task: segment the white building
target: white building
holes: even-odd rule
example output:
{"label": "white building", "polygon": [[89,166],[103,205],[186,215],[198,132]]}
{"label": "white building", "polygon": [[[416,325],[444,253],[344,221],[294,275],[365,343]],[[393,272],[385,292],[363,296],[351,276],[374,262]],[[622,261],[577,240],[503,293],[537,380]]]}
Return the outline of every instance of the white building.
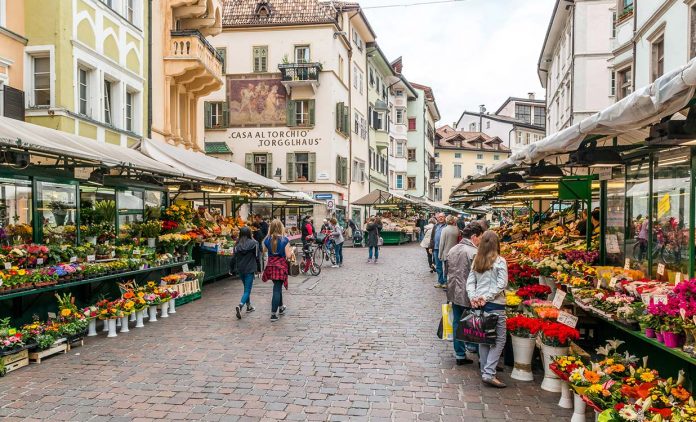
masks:
{"label": "white building", "polygon": [[552,15],[539,59],[537,70],[542,85],[546,90],[547,118],[546,133],[553,134],[609,106],[613,101],[611,94],[611,70],[608,62],[612,57],[612,24],[614,10],[617,0],[577,0],[573,2],[557,0]]}
{"label": "white building", "polygon": [[391,88],[393,95],[392,107],[390,111],[392,123],[389,132],[389,151],[388,170],[389,190],[402,195],[406,193],[408,168],[408,124],[407,111],[409,102],[415,101],[418,97],[418,94],[401,72],[402,67],[401,60],[401,56],[391,64],[397,75],[397,79],[393,84]]}

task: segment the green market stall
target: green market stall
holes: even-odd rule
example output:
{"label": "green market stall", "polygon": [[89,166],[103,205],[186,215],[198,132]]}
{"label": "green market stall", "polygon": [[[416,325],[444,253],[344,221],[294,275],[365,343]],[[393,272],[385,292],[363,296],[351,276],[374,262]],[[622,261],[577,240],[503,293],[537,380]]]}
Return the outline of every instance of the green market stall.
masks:
{"label": "green market stall", "polygon": [[[391,212],[404,215],[409,211],[416,211],[424,208],[422,203],[397,194],[376,189],[365,196],[353,202],[352,205],[365,206],[365,215],[368,215],[368,208],[374,213]],[[382,229],[381,236],[384,241],[384,245],[400,245],[412,241],[413,236],[403,231],[387,230]]]}

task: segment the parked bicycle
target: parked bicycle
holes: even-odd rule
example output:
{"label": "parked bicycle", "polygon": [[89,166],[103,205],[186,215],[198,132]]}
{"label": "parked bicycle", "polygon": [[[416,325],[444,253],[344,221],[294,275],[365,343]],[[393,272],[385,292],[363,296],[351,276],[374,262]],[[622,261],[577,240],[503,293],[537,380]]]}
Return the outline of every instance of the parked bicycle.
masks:
{"label": "parked bicycle", "polygon": [[[323,253],[320,247],[307,243],[302,249],[302,258],[299,264],[301,274],[310,274],[316,276],[320,274],[323,261]],[[321,257],[322,261],[320,262],[317,261],[316,257]]]}

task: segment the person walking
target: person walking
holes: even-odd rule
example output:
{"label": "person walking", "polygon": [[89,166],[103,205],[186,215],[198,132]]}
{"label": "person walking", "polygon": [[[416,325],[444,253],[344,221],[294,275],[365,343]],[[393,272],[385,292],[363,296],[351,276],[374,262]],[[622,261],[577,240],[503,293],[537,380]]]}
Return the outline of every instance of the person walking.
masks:
{"label": "person walking", "polygon": [[439,253],[440,239],[442,232],[446,225],[445,222],[445,214],[441,212],[436,214],[437,224],[433,227],[430,241],[429,248],[432,251],[433,259],[438,278],[435,287],[444,288],[446,287],[446,281],[444,275],[444,271],[443,264],[439,257]]}
{"label": "person walking", "polygon": [[334,248],[336,259],[336,264],[331,267],[334,268],[342,267],[343,263],[343,246],[345,239],[343,233],[343,228],[340,226],[335,218],[330,219],[331,234],[333,241]]}
{"label": "person walking", "polygon": [[371,264],[373,257],[373,251],[374,253],[374,263],[376,264],[378,260],[379,256],[379,246],[380,241],[379,241],[382,228],[381,217],[371,217],[368,221],[366,228],[367,234],[368,258],[367,262]]}
{"label": "person walking", "polygon": [[420,246],[425,249],[427,254],[428,264],[431,273],[435,272],[435,266],[433,260],[432,249],[430,249],[430,242],[433,228],[438,221],[433,217],[431,217],[427,225],[424,226],[424,235],[422,240]]}
{"label": "person walking", "polygon": [[438,257],[443,264],[443,269],[445,280],[448,272],[447,256],[451,248],[458,243],[460,233],[457,224],[457,218],[451,215],[446,217],[445,221],[446,223],[446,227],[442,229],[438,250],[439,252],[439,257]]}
{"label": "person walking", "polygon": [[419,241],[423,241],[425,234],[425,228],[427,224],[427,221],[423,215],[424,214],[419,214],[417,219],[416,220],[416,225],[419,229],[419,233],[418,237]]}
{"label": "person walking", "polygon": [[497,388],[505,388],[506,384],[496,378],[496,368],[504,348],[506,340],[505,290],[508,282],[508,272],[506,260],[499,254],[500,248],[499,239],[496,233],[490,230],[484,232],[480,240],[477,253],[473,261],[471,270],[467,279],[466,289],[473,308],[481,309],[486,312],[499,314],[496,329],[496,341],[494,345],[480,344],[479,351],[482,379],[484,383]]}
{"label": "person walking", "polygon": [[290,244],[289,240],[285,235],[285,228],[280,220],[274,218],[269,227],[269,234],[263,242],[263,250],[268,253],[268,261],[261,280],[265,282],[272,279],[273,285],[272,307],[271,322],[279,321],[278,314],[283,315],[288,308],[283,304],[282,287],[288,288],[288,259],[294,259],[294,251]]}
{"label": "person walking", "polygon": [[[453,332],[457,333],[457,328],[464,312],[472,307],[466,288],[466,284],[477,249],[483,229],[477,222],[473,222],[463,229],[462,233],[463,237],[461,241],[450,249],[447,258],[448,265],[447,286],[447,301],[452,303],[453,323]],[[452,341],[457,365],[472,364],[473,360],[467,358],[467,351],[475,354],[478,350],[478,345],[474,343],[466,343],[455,339]]]}
{"label": "person walking", "polygon": [[250,228],[245,226],[240,229],[238,241],[233,249],[234,259],[230,264],[236,266],[236,272],[239,274],[244,286],[244,291],[239,304],[235,309],[237,318],[242,319],[242,309],[246,304],[246,312],[250,313],[256,310],[251,304],[250,296],[257,267],[256,258],[258,254],[259,244],[252,236]]}

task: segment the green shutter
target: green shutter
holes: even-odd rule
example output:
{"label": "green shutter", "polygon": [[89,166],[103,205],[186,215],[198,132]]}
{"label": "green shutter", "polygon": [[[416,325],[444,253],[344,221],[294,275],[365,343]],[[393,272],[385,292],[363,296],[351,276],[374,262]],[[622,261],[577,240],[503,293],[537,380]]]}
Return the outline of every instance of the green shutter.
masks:
{"label": "green shutter", "polygon": [[286,116],[286,123],[288,127],[292,127],[296,126],[295,115],[295,101],[289,100],[287,101]]}
{"label": "green shutter", "polygon": [[314,127],[315,123],[315,100],[308,100],[309,112],[309,125]]}
{"label": "green shutter", "polygon": [[336,180],[338,184],[343,184],[342,180],[341,167],[341,158],[342,157],[338,156],[336,158]]}
{"label": "green shutter", "polygon": [[229,125],[229,110],[228,103],[223,101],[222,106],[222,113],[223,119],[222,123],[223,127],[228,127]]}
{"label": "green shutter", "polygon": [[342,123],[342,119],[343,103],[340,102],[336,104],[336,112],[335,110],[336,116],[336,129],[338,132],[342,132],[341,123]]}
{"label": "green shutter", "polygon": [[316,180],[316,153],[309,153],[308,156],[308,166],[309,174],[308,181],[311,182],[315,182]]}
{"label": "green shutter", "polygon": [[211,103],[209,102],[204,102],[204,127],[207,128],[211,128],[212,126],[212,122]]}
{"label": "green shutter", "polygon": [[246,153],[245,156],[245,165],[248,170],[253,170],[253,154],[251,153]]}
{"label": "green shutter", "polygon": [[349,108],[348,106],[344,106],[343,117],[343,133],[347,136],[349,136],[350,130],[350,119]]}
{"label": "green shutter", "polygon": [[291,182],[295,181],[295,157],[294,153],[287,153],[286,160],[286,181]]}
{"label": "green shutter", "polygon": [[260,57],[260,66],[261,72],[266,72],[268,71],[267,66],[267,55],[268,57],[267,47],[263,47],[261,48]]}
{"label": "green shutter", "polygon": [[343,184],[347,185],[349,184],[348,177],[348,161],[347,157],[342,157],[341,160],[341,168]]}
{"label": "green shutter", "polygon": [[273,154],[271,153],[267,153],[266,157],[267,163],[267,177],[269,178],[273,178],[274,174],[274,169],[272,163]]}

